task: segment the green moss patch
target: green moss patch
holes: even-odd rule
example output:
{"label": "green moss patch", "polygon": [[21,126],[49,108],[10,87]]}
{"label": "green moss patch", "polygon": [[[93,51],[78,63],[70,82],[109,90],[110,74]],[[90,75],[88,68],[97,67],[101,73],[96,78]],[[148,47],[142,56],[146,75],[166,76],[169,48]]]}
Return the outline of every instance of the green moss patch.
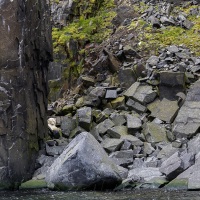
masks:
{"label": "green moss patch", "polygon": [[169,45],[182,45],[188,48],[190,48],[198,57],[200,54],[200,36],[199,32],[200,28],[200,17],[198,16],[194,16],[190,15],[190,10],[196,7],[197,6],[189,6],[185,8],[179,7],[175,7],[173,13],[172,11],[172,15],[176,16],[175,15],[180,12],[183,12],[188,15],[187,19],[193,22],[194,26],[189,30],[183,28],[179,26],[169,26],[158,29],[153,28],[151,24],[149,24],[143,20],[141,19],[137,21],[133,21],[129,27],[130,30],[134,30],[138,32],[138,38],[139,50],[145,52],[152,54],[157,54],[159,49],[165,47]]}
{"label": "green moss patch", "polygon": [[23,189],[36,189],[47,188],[47,184],[46,184],[45,180],[41,179],[43,180],[32,180],[34,179],[30,180],[21,184],[22,185],[18,188]]}
{"label": "green moss patch", "polygon": [[184,190],[186,189],[187,191],[188,187],[188,180],[187,178],[183,178],[181,179],[175,179],[165,186],[166,189],[175,190],[185,189]]}
{"label": "green moss patch", "polygon": [[[52,31],[53,45],[55,61],[65,64],[67,66],[63,73],[62,81],[67,80],[68,86],[73,85],[75,81],[83,71],[84,61],[86,54],[85,48],[86,44],[91,43],[100,43],[108,37],[112,33],[113,29],[111,22],[116,15],[117,14],[113,11],[114,5],[114,0],[91,0],[87,1],[80,0],[76,0],[76,5],[73,12],[74,17],[73,20],[68,22],[68,25],[61,28],[54,27]],[[62,56],[61,60],[59,55],[63,55]]]}

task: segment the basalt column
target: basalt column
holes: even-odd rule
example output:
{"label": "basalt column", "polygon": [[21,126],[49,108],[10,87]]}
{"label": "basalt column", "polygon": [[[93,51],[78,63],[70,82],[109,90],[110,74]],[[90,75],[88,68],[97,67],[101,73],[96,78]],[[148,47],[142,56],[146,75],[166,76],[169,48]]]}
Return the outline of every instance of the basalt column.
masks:
{"label": "basalt column", "polygon": [[48,65],[52,55],[51,50],[51,32],[49,20],[49,10],[46,0],[0,0],[0,187],[8,186],[30,178],[33,172],[35,160],[39,147],[40,142],[47,134],[46,114],[47,98],[47,75]]}

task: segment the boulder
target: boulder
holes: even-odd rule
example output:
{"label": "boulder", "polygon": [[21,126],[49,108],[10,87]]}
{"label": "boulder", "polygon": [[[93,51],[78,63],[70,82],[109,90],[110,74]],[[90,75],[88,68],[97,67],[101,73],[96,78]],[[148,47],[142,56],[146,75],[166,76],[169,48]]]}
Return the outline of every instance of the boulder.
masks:
{"label": "boulder", "polygon": [[93,86],[95,84],[95,80],[94,77],[86,76],[82,76],[81,78],[81,82],[82,81],[84,86],[86,87]]}
{"label": "boulder", "polygon": [[127,141],[129,140],[124,140],[123,146],[122,144],[120,151],[121,150],[128,150],[132,148],[132,146],[131,142]]}
{"label": "boulder", "polygon": [[137,176],[138,181],[139,180],[138,182],[144,182],[149,181],[153,178],[160,177],[162,177],[162,173],[159,170],[159,168],[145,167],[138,167],[140,168],[135,168],[129,171],[128,176],[128,178],[133,178],[134,180]]}
{"label": "boulder", "polygon": [[125,102],[125,97],[123,96],[119,96],[121,97],[118,97],[115,99],[111,101],[112,108],[116,108],[120,106],[123,106]]}
{"label": "boulder", "polygon": [[123,180],[127,178],[128,174],[128,169],[125,168],[118,165],[117,164],[118,171],[119,169],[119,174],[122,179]]}
{"label": "boulder", "polygon": [[99,124],[96,126],[98,127],[96,127],[100,135],[101,134],[105,134],[108,130],[108,129],[112,128],[115,124],[109,119],[107,119],[105,120]]}
{"label": "boulder", "polygon": [[109,70],[113,73],[117,72],[119,69],[121,65],[120,61],[109,51],[106,49],[102,50],[104,51],[104,54],[108,56],[108,60],[109,62],[108,67],[109,65]]}
{"label": "boulder", "polygon": [[106,92],[105,100],[106,99],[113,99],[117,98],[117,90],[115,89],[108,89]]}
{"label": "boulder", "polygon": [[113,122],[114,122],[115,126],[120,126],[125,124],[126,122],[125,116],[121,114],[113,113],[113,115],[112,113],[110,117]]}
{"label": "boulder", "polygon": [[184,92],[185,90],[185,74],[182,72],[175,72],[163,71],[161,72],[160,73],[160,78],[159,93],[160,99],[167,98],[165,99],[171,100],[175,100],[177,99],[176,94],[179,92]]}
{"label": "boulder", "polygon": [[129,166],[129,169],[140,168],[146,167],[145,163],[144,162],[144,158],[134,158],[133,163],[133,164]]}
{"label": "boulder", "polygon": [[152,147],[151,143],[144,142],[144,151],[143,149],[144,153],[144,154],[149,155],[151,154],[156,150]]}
{"label": "boulder", "polygon": [[106,93],[106,89],[103,87],[96,87],[90,91],[89,96],[96,96],[100,98],[104,98]]}
{"label": "boulder", "polygon": [[169,143],[171,144],[166,144],[166,145],[162,147],[162,151],[161,149],[157,156],[157,158],[161,159],[163,161],[170,157],[171,156],[176,152],[179,150],[171,145],[173,144]]}
{"label": "boulder", "polygon": [[134,72],[132,68],[123,68],[125,69],[120,69],[119,71],[118,78],[120,82],[121,86],[126,87],[124,88],[129,88],[132,84],[136,82],[136,78]]}
{"label": "boulder", "polygon": [[147,142],[151,143],[166,142],[168,141],[166,134],[166,130],[163,126],[152,122],[147,122],[145,126],[143,132],[145,137],[147,141]]}
{"label": "boulder", "polygon": [[140,84],[139,82],[137,82],[133,83],[125,92],[124,95],[127,97],[131,97],[136,91]]}
{"label": "boulder", "polygon": [[137,82],[135,82],[125,93],[124,95],[127,97],[129,97],[138,102],[144,105],[153,101],[157,95],[155,91],[152,90],[152,86],[147,85],[143,85]]}
{"label": "boulder", "polygon": [[160,172],[166,175],[167,179],[170,180],[174,179],[175,178],[182,172],[183,172],[184,168],[184,165],[182,159],[181,160],[179,152],[177,152],[175,153],[163,162],[160,168]]}
{"label": "boulder", "polygon": [[188,142],[188,151],[189,153],[193,153],[195,155],[199,153],[200,151],[200,134],[197,135],[189,141]]}
{"label": "boulder", "polygon": [[155,56],[151,56],[147,61],[147,62],[151,67],[152,65],[152,67],[157,65],[159,61],[159,57]]}
{"label": "boulder", "polygon": [[179,109],[178,102],[176,101],[171,101],[165,98],[164,97],[161,101],[157,101],[154,103],[153,101],[152,105],[149,105],[148,108],[151,112],[151,116],[155,117],[159,119],[168,123],[172,123],[175,118],[177,114]]}
{"label": "boulder", "polygon": [[126,126],[115,126],[113,127],[108,129],[107,133],[113,138],[122,138],[120,137],[128,134],[128,130]]}
{"label": "boulder", "polygon": [[137,102],[130,98],[129,98],[127,102],[126,103],[126,104],[130,110],[133,110],[137,112],[138,113],[142,113],[146,112],[147,108],[143,105]]}
{"label": "boulder", "polygon": [[200,188],[200,160],[198,159],[197,159],[194,165],[193,165],[186,170],[178,176],[166,186],[166,188],[173,189],[182,189],[195,190],[199,190]]}
{"label": "boulder", "polygon": [[129,141],[133,146],[142,146],[143,144],[143,142],[138,138],[132,135],[125,135],[121,136],[121,139]]}
{"label": "boulder", "polygon": [[88,131],[89,131],[91,127],[92,117],[92,109],[89,107],[84,107],[77,110],[77,119],[78,125]]}
{"label": "boulder", "polygon": [[200,110],[200,106],[199,102],[200,98],[199,91],[200,93],[200,81],[197,81],[191,88],[188,93],[185,102],[181,108],[174,122],[173,132],[176,136],[176,137],[180,138],[184,137],[189,138],[195,135],[197,132],[200,126],[200,114],[199,116]]}
{"label": "boulder", "polygon": [[183,27],[185,27],[187,29],[191,29],[194,25],[195,24],[190,21],[186,19],[183,23]]}
{"label": "boulder", "polygon": [[142,125],[142,123],[141,119],[140,119],[137,117],[133,115],[126,115],[127,123],[128,132],[131,133],[139,129],[141,129]]}
{"label": "boulder", "polygon": [[109,153],[116,151],[118,151],[122,145],[123,144],[123,140],[122,139],[118,139],[108,138],[104,140],[101,144],[104,149]]}
{"label": "boulder", "polygon": [[172,45],[168,47],[167,46],[167,50],[171,53],[175,53],[179,52],[179,50],[177,46],[173,45]]}
{"label": "boulder", "polygon": [[160,19],[161,23],[166,26],[171,26],[175,25],[175,21],[171,18],[167,18],[166,16],[162,16]]}
{"label": "boulder", "polygon": [[69,137],[70,134],[72,130],[74,130],[76,127],[76,120],[71,117],[67,116],[63,116],[61,119],[61,129],[63,136],[68,137]]}
{"label": "boulder", "polygon": [[121,182],[121,178],[117,167],[111,160],[101,146],[90,133],[84,132],[76,137],[67,147],[63,153],[56,159],[49,169],[46,176],[46,180],[48,184],[48,187],[61,190],[79,190],[95,188],[95,189],[112,188]]}
{"label": "boulder", "polygon": [[133,163],[133,157],[134,153],[133,150],[124,150],[120,151],[117,151],[110,154],[109,156],[113,161],[116,165],[120,165],[121,166],[126,167],[131,164]]}

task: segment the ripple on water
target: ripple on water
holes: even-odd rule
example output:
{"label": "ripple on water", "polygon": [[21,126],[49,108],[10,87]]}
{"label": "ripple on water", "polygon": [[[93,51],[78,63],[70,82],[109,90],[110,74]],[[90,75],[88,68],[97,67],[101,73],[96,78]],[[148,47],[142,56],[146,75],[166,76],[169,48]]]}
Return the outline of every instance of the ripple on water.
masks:
{"label": "ripple on water", "polygon": [[200,200],[200,192],[198,191],[176,191],[154,190],[138,190],[119,192],[97,192],[93,191],[85,192],[59,192],[44,190],[31,190],[27,191],[13,191],[15,192],[1,191],[0,194],[0,200]]}

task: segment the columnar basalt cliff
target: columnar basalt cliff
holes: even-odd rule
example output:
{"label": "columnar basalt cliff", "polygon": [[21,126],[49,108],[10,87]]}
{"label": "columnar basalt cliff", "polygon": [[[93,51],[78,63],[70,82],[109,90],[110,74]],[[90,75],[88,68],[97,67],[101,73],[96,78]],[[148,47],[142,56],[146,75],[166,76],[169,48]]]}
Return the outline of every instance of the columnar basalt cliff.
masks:
{"label": "columnar basalt cliff", "polygon": [[49,18],[49,10],[46,0],[20,0],[16,1],[0,0],[0,183],[2,187],[7,186],[11,186],[15,183],[20,182],[29,178],[33,172],[35,159],[40,146],[40,142],[46,135],[47,128],[46,117],[47,93],[48,95],[47,80],[47,73],[49,61],[52,59],[51,44],[51,32]]}

